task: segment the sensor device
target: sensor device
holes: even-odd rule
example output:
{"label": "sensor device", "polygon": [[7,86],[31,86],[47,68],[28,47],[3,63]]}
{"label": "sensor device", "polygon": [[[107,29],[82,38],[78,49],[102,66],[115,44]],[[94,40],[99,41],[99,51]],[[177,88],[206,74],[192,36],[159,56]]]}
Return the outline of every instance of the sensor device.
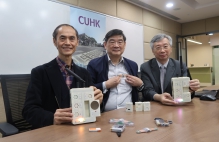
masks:
{"label": "sensor device", "polygon": [[168,121],[161,118],[155,118],[154,121],[155,119],[155,123],[157,126],[168,127],[171,123],[172,125],[172,121]]}
{"label": "sensor device", "polygon": [[100,110],[100,105],[99,100],[94,100],[94,93],[93,88],[74,88],[70,90],[71,97],[72,111],[73,117],[72,124],[80,124],[94,122],[96,121],[96,117],[101,115]]}
{"label": "sensor device", "polygon": [[143,110],[146,111],[150,111],[151,106],[150,108],[150,102],[142,102],[143,106]]}
{"label": "sensor device", "polygon": [[126,102],[126,112],[133,112],[133,103],[131,102]]}
{"label": "sensor device", "polygon": [[112,132],[123,132],[125,128],[125,125],[121,124],[115,124],[117,125],[113,125],[111,129]]}
{"label": "sensor device", "polygon": [[174,101],[179,102],[179,103],[182,102],[191,102],[191,93],[189,91],[189,84],[190,78],[188,77],[176,77],[178,78],[174,78],[170,79],[172,80],[172,95],[174,99]]}
{"label": "sensor device", "polygon": [[143,111],[143,109],[142,102],[135,102],[135,110],[138,111]]}

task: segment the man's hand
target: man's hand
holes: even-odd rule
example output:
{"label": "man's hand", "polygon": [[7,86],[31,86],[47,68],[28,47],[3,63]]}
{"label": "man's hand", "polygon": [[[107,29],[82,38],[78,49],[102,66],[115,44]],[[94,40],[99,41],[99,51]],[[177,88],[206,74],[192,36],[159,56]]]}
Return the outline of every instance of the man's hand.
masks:
{"label": "man's hand", "polygon": [[190,80],[190,86],[189,86],[193,92],[194,91],[195,91],[199,89],[200,87],[200,83],[198,79],[193,79],[195,80]]}
{"label": "man's hand", "polygon": [[97,87],[91,86],[89,86],[93,88],[94,92],[94,98],[95,100],[99,100],[100,104],[101,104],[103,99],[103,95],[101,90],[96,88]]}
{"label": "man's hand", "polygon": [[105,83],[107,89],[115,87],[120,83],[121,77],[120,76],[116,76],[114,77],[113,77],[107,80]]}
{"label": "man's hand", "polygon": [[143,83],[143,81],[139,78],[135,76],[130,75],[126,75],[126,82],[130,84],[131,86],[140,87]]}
{"label": "man's hand", "polygon": [[55,125],[59,125],[60,124],[72,122],[72,118],[73,120],[72,115],[73,117],[72,112],[72,108],[66,108],[64,109],[57,109],[54,115],[54,120],[53,124]]}
{"label": "man's hand", "polygon": [[177,105],[178,103],[174,101],[174,100],[170,94],[168,93],[164,93],[162,94],[155,94],[154,96],[154,100],[161,102],[162,104],[169,105]]}

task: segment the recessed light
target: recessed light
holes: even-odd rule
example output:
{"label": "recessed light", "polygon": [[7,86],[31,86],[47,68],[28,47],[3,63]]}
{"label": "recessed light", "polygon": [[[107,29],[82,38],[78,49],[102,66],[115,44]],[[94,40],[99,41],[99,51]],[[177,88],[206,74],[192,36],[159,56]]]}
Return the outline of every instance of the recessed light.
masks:
{"label": "recessed light", "polygon": [[167,7],[169,8],[173,6],[173,3],[167,3],[166,6]]}
{"label": "recessed light", "polygon": [[207,43],[212,43],[210,41]]}
{"label": "recessed light", "polygon": [[209,33],[208,35],[213,35],[213,33]]}
{"label": "recessed light", "polygon": [[0,1],[0,11],[2,9],[6,9],[7,7],[7,3],[3,1]]}

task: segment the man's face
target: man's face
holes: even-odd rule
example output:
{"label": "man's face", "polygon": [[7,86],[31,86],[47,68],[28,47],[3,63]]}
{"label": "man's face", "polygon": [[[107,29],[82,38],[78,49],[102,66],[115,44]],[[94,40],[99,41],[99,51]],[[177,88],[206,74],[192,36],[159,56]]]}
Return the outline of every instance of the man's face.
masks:
{"label": "man's face", "polygon": [[68,56],[73,56],[71,55],[75,52],[77,45],[78,47],[78,38],[76,37],[76,33],[74,29],[72,27],[68,26],[63,26],[58,29],[58,33],[55,40],[54,38],[53,40],[54,44],[57,48],[59,53],[59,56],[60,58]]}
{"label": "man's face", "polygon": [[167,61],[169,57],[172,52],[172,47],[171,47],[167,38],[163,38],[163,39],[159,41],[154,43],[154,47],[153,47],[152,51],[156,58],[159,62],[165,62]]}
{"label": "man's face", "polygon": [[118,56],[118,57],[122,55],[124,51],[126,43],[124,40],[122,35],[116,35],[111,37],[110,37],[107,42],[104,42],[104,46],[107,51],[107,53],[108,53],[110,57],[114,57]]}

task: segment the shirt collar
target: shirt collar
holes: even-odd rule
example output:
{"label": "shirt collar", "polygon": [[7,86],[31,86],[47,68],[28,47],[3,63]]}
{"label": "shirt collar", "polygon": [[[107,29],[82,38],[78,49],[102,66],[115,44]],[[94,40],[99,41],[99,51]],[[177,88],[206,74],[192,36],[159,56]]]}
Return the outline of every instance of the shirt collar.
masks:
{"label": "shirt collar", "polygon": [[[169,58],[165,64],[164,63],[163,66],[165,67],[166,69],[169,61]],[[156,60],[159,67],[159,69],[162,65],[161,63],[157,60]]]}
{"label": "shirt collar", "polygon": [[[119,63],[123,63],[124,62],[124,58],[121,56]],[[112,63],[112,62],[108,54],[107,53],[108,61],[108,62]]]}
{"label": "shirt collar", "polygon": [[[57,62],[59,66],[62,71],[65,71],[65,68],[67,64],[57,56],[56,59]],[[73,61],[72,59],[71,68],[73,67]]]}

